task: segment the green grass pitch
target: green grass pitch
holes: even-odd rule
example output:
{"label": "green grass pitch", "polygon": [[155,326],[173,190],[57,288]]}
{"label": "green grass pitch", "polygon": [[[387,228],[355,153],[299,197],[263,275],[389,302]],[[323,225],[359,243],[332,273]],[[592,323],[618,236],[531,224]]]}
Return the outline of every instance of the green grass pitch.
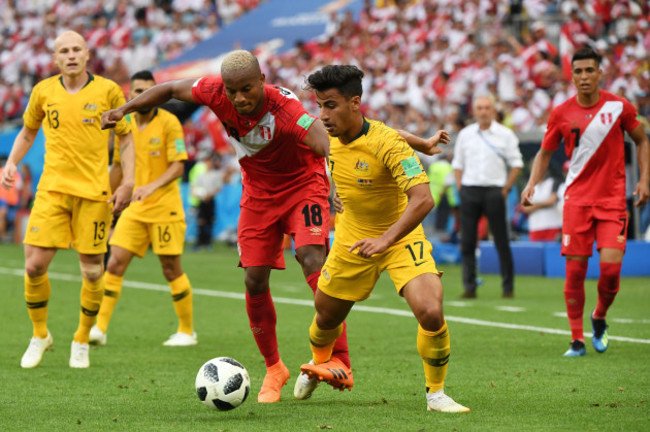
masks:
{"label": "green grass pitch", "polygon": [[[449,395],[473,410],[468,414],[452,415],[426,412],[422,366],[415,347],[417,323],[387,277],[381,279],[370,299],[355,306],[347,322],[355,382],[353,391],[341,393],[321,384],[309,401],[294,401],[292,392],[299,365],[309,359],[308,328],[314,313],[310,292],[293,257],[286,255],[288,270],[272,272],[271,289],[276,302],[280,354],[293,374],[278,403],[265,405],[255,402],[266,369],[249,330],[243,298],[243,270],[236,268],[238,257],[234,250],[221,245],[212,252],[185,253],[182,264],[193,285],[195,322],[200,344],[188,348],[162,347],[162,343],[177,327],[169,291],[154,254],[132,262],[104,347],[91,348],[89,370],[73,370],[68,367],[69,348],[79,314],[79,266],[74,251],[59,251],[50,269],[52,292],[49,311],[49,328],[54,337],[54,350],[46,353],[39,368],[23,371],[18,364],[32,334],[24,300],[22,270],[24,263],[22,247],[0,244],[0,324],[0,431],[96,431],[105,430],[144,431],[320,431],[646,431],[650,429],[650,288],[649,278],[623,278],[619,294],[609,314],[611,345],[605,354],[596,354],[588,340],[586,358],[563,359],[570,338],[564,313],[563,280],[521,276],[516,278],[516,299],[501,300],[498,276],[486,275],[477,300],[461,301],[460,267],[444,265],[445,313],[453,340],[446,390]],[[245,365],[251,377],[251,394],[243,406],[227,413],[208,410],[197,399],[194,387],[195,374],[206,360],[220,356],[232,356]],[[587,281],[586,311],[593,309],[596,299],[596,281]],[[584,330],[590,331],[588,318]]]}

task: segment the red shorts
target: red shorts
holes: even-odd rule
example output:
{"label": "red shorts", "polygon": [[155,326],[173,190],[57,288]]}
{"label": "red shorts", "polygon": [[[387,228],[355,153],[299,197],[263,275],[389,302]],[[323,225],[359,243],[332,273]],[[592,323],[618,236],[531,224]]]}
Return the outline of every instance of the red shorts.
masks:
{"label": "red shorts", "polygon": [[309,192],[304,190],[282,199],[266,200],[258,200],[248,197],[246,206],[242,206],[239,219],[238,238],[238,249],[240,257],[239,267],[264,266],[270,266],[275,269],[285,269],[285,264],[283,250],[284,233],[291,235],[296,249],[306,245],[322,245],[329,246],[329,230],[330,224],[328,195],[330,191],[326,188],[317,188],[320,190]]}
{"label": "red shorts", "polygon": [[594,237],[597,242],[597,249],[608,248],[619,249],[624,251],[626,246],[627,222],[627,213],[625,209],[613,209],[594,206],[569,206],[565,204],[563,213],[562,244],[561,251],[562,255],[592,256]]}

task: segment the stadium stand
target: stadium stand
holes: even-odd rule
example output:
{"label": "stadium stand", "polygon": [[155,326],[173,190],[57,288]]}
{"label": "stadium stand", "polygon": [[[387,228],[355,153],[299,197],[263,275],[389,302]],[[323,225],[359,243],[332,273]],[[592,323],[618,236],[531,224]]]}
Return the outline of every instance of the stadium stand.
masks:
{"label": "stadium stand", "polygon": [[134,72],[145,69],[153,69],[162,62],[173,58],[199,41],[211,36],[243,14],[257,7],[260,0],[112,0],[101,2],[90,0],[46,0],[40,1],[18,0],[11,1],[3,0],[0,4],[0,49],[0,100],[2,104],[0,124],[15,120],[19,123],[33,85],[42,79],[56,73],[51,62],[52,45],[56,35],[65,29],[73,29],[86,37],[91,54],[90,70],[115,81],[122,86]]}
{"label": "stadium stand", "polygon": [[[442,127],[455,133],[469,121],[472,95],[489,92],[495,96],[503,123],[517,131],[523,143],[539,143],[551,108],[575,94],[567,78],[567,62],[574,50],[587,43],[603,54],[603,87],[623,95],[637,107],[646,129],[650,128],[650,4],[641,1],[573,0],[566,1],[538,0],[509,1],[505,0],[351,0],[356,8],[331,13],[323,35],[315,39],[300,41],[289,51],[276,52],[273,44],[262,44],[255,49],[269,82],[284,85],[299,94],[311,112],[318,112],[311,94],[302,92],[305,76],[327,63],[352,63],[364,70],[365,114],[424,136]],[[72,28],[84,34],[92,51],[90,69],[123,84],[134,70],[168,64],[181,53],[188,53],[193,45],[210,38],[264,1],[250,0],[111,0],[99,3],[89,0],[0,1],[1,50],[0,55],[0,128],[5,129],[21,124],[21,115],[34,83],[54,73],[51,63],[52,40],[61,29]],[[217,152],[228,152],[218,118],[200,110],[185,127],[191,142],[191,153],[208,136]]]}

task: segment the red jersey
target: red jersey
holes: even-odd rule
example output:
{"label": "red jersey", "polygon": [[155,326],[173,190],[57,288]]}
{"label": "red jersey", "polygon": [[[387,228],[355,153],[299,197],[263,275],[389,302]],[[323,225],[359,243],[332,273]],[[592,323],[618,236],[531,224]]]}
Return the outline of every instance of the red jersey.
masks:
{"label": "red jersey", "polygon": [[228,99],[222,79],[204,77],[195,82],[192,89],[193,98],[197,103],[208,106],[219,118],[227,131],[230,141],[237,153],[242,170],[243,195],[242,205],[246,204],[248,197],[261,198],[276,198],[280,195],[300,191],[304,185],[313,181],[316,173],[326,178],[324,158],[313,151],[303,141],[316,117],[309,115],[297,97],[289,90],[280,87],[265,85],[265,102],[260,112],[253,116],[240,115]]}
{"label": "red jersey", "polygon": [[565,204],[590,206],[596,204],[603,207],[624,208],[626,196],[625,183],[624,132],[633,130],[640,124],[635,108],[626,100],[601,89],[599,101],[591,107],[583,107],[578,104],[576,95],[552,110],[548,123],[547,130],[542,143],[542,148],[552,151],[556,150],[563,138],[566,154],[570,159],[570,165],[566,180]]}

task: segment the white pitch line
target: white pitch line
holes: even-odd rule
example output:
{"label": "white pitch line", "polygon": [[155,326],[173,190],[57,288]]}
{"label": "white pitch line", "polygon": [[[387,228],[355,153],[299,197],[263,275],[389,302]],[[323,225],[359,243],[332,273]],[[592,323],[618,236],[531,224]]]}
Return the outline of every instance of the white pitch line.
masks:
{"label": "white pitch line", "polygon": [[460,301],[445,301],[445,303],[443,303],[447,306],[460,307],[467,307],[472,306],[466,302]]}
{"label": "white pitch line", "polygon": [[[455,316],[445,315],[447,321],[479,326],[529,331],[533,332],[563,335],[571,335],[571,331],[556,329],[515,324],[495,322]],[[412,311],[388,308],[372,307],[358,304],[354,306],[354,310],[364,312],[398,316],[413,317]],[[169,285],[124,280],[123,285],[132,288],[169,293]],[[193,294],[234,299],[245,300],[244,294],[196,288],[192,288]],[[313,308],[313,301],[280,297],[273,297],[275,303],[305,306]],[[48,272],[50,279],[81,282],[80,276],[54,272]],[[645,344],[650,344],[650,339],[641,339],[610,335],[609,339],[613,340]],[[23,278],[24,274],[24,269],[0,267],[0,274],[4,274]],[[592,337],[591,333],[583,333],[587,337]]]}
{"label": "white pitch line", "polygon": [[522,307],[508,306],[496,306],[495,309],[498,310],[508,312],[524,312],[526,309]]}

